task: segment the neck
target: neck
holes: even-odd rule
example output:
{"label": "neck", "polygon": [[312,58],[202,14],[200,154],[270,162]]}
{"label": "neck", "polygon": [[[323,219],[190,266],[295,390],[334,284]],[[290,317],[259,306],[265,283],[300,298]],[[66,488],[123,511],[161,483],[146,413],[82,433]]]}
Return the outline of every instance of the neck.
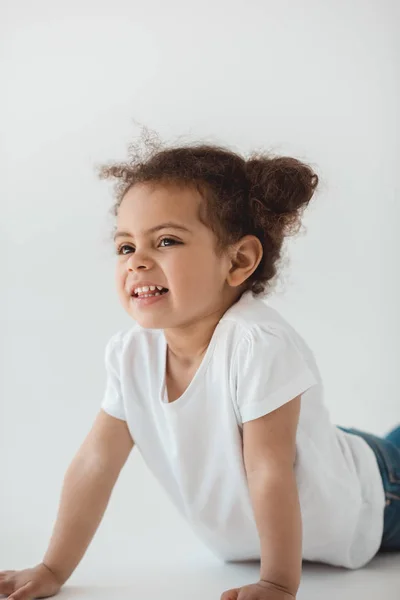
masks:
{"label": "neck", "polygon": [[201,360],[205,353],[212,337],[214,331],[222,315],[214,313],[198,322],[181,328],[177,328],[166,330],[164,332],[168,347],[168,352],[169,356],[174,362],[187,369],[197,364]]}
{"label": "neck", "polygon": [[215,329],[223,315],[239,298],[242,294],[236,294],[236,297],[232,298],[216,310],[187,325],[180,327],[168,329],[164,329],[164,333],[167,343],[169,356],[177,363],[181,366],[189,369],[199,363],[204,355],[207,349]]}

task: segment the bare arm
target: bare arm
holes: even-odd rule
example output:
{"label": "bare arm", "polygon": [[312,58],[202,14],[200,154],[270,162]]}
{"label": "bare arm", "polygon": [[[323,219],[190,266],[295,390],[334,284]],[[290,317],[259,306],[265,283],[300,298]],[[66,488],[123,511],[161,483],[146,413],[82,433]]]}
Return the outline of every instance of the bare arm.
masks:
{"label": "bare arm", "polygon": [[109,501],[113,488],[134,444],[125,421],[117,419],[100,410],[91,429],[67,470],[64,479],[58,512],[51,539],[43,562],[54,574],[60,584],[64,584],[80,562],[100,523]]}
{"label": "bare arm", "polygon": [[302,527],[300,506],[294,468],[296,452],[296,434],[300,409],[301,396],[299,396],[276,410],[258,419],[244,423],[244,457],[249,488],[261,544],[261,570],[260,579],[270,585],[271,589],[280,590],[295,597],[300,584],[302,564]]}

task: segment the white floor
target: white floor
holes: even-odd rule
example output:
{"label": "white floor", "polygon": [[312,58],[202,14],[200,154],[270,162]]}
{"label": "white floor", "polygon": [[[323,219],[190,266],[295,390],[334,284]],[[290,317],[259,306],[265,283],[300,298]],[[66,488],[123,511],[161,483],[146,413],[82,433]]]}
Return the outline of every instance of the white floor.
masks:
{"label": "white floor", "polygon": [[[226,564],[220,561],[201,543],[175,509],[137,455],[129,458],[129,463],[121,474],[102,522],[83,559],[57,597],[61,599],[88,600],[218,600],[225,590],[255,582],[259,579],[259,562]],[[49,541],[56,510],[62,473],[46,475],[43,467],[36,470],[36,489],[23,490],[24,478],[10,477],[10,483],[5,485],[0,496],[0,570],[21,569],[33,566],[42,560]],[[319,564],[303,563],[303,576],[297,600],[400,600],[400,553],[376,555],[364,568],[354,571]]]}
{"label": "white floor", "polygon": [[[110,535],[105,532],[95,539],[83,560],[57,597],[61,599],[88,600],[180,600],[218,600],[224,590],[258,581],[259,562],[227,564],[221,563],[199,545],[190,543],[185,547],[169,547],[164,543],[157,543],[161,538],[157,535],[133,540],[123,536]],[[350,571],[319,564],[303,563],[303,577],[297,600],[400,600],[400,553],[390,554],[378,554],[365,568],[355,571]],[[38,544],[31,538],[26,538],[23,546],[21,535],[8,540],[0,540],[0,570],[26,568],[40,561]]]}
{"label": "white floor", "polygon": [[[133,565],[122,570],[108,570],[106,564],[96,569],[84,569],[63,588],[60,598],[80,600],[161,600],[173,600],[218,600],[223,590],[257,581],[258,569],[256,565],[239,565],[185,564],[177,563],[173,566],[155,562],[150,564]],[[308,564],[304,565],[303,578],[297,598],[301,600],[392,600],[400,598],[400,555],[394,556],[377,557],[365,568],[356,572],[345,572],[340,569],[333,569],[322,565]]]}

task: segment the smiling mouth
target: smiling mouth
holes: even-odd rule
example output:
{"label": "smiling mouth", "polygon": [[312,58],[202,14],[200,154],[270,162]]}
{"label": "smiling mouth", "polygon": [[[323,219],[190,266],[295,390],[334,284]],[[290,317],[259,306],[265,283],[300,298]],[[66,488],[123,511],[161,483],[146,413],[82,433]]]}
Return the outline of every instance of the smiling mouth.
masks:
{"label": "smiling mouth", "polygon": [[134,293],[133,292],[132,297],[136,299],[152,297],[160,296],[165,294],[168,293],[169,290],[167,288],[163,288],[161,291],[157,290],[156,292],[145,293],[137,294],[139,293]]}

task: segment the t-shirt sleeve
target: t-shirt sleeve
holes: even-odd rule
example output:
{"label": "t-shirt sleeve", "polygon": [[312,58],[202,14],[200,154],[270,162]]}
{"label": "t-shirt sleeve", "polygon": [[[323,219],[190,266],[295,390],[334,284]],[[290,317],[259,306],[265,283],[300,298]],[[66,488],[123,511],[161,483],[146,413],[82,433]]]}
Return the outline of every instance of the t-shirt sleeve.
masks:
{"label": "t-shirt sleeve", "polygon": [[242,423],[256,419],[275,410],[316,384],[317,380],[289,331],[282,328],[267,328],[257,327],[247,332],[239,342],[236,355],[236,400]]}
{"label": "t-shirt sleeve", "polygon": [[117,332],[109,341],[106,346],[105,353],[106,385],[101,405],[101,408],[110,415],[116,418],[126,421],[126,417],[122,394],[121,390],[120,373],[121,356],[122,346],[121,332]]}

